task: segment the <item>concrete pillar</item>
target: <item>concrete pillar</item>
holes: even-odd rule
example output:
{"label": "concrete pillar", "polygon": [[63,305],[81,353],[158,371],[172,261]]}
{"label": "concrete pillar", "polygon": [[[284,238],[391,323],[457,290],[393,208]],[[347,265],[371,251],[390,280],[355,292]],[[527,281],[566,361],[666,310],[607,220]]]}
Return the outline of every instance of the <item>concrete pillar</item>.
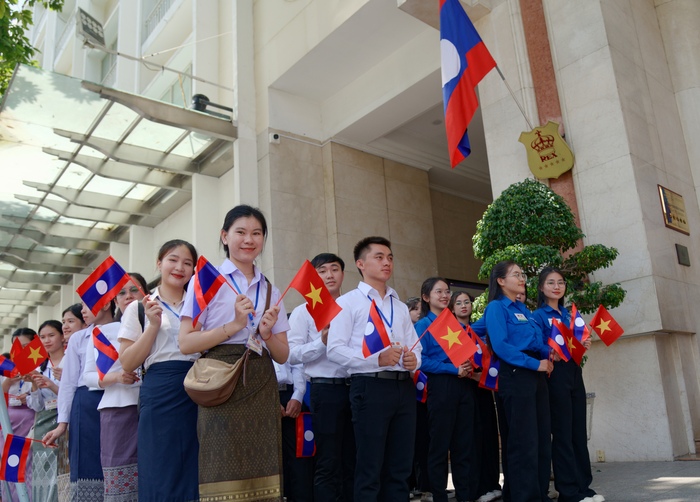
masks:
{"label": "concrete pillar", "polygon": [[216,238],[219,234],[224,215],[219,213],[219,198],[224,194],[219,179],[194,173],[192,181],[192,227],[193,231],[192,242],[195,246],[199,254],[204,256],[216,266],[221,260],[222,251],[218,245],[219,240]]}
{"label": "concrete pillar", "polygon": [[36,327],[30,326],[38,332],[39,326],[45,321],[52,319],[58,319],[55,315],[55,310],[53,306],[48,306],[42,305],[37,307],[36,316],[37,314],[37,323]]}
{"label": "concrete pillar", "polygon": [[130,270],[141,273],[149,281],[155,274],[154,270],[155,266],[155,256],[153,252],[154,246],[154,231],[152,228],[140,226],[130,226],[129,257]]}
{"label": "concrete pillar", "polygon": [[[219,38],[213,38],[219,31],[219,9],[218,2],[212,2],[208,0],[192,0],[193,40],[198,41],[193,45],[192,74],[198,77],[211,82],[220,82],[219,75]],[[193,79],[192,84],[192,94],[205,94],[213,103],[222,104],[219,99],[219,88]],[[216,108],[211,111],[218,111]]]}
{"label": "concrete pillar", "polygon": [[130,255],[130,244],[114,243],[115,242],[109,244],[109,253],[127,272],[131,270]]}
{"label": "concrete pillar", "polygon": [[[140,6],[141,2],[135,2],[119,2],[119,8],[117,51],[137,57],[141,56],[141,13]],[[139,93],[140,89],[138,84],[139,78],[140,67],[138,62],[119,57],[117,60],[117,67],[115,88],[129,92]]]}

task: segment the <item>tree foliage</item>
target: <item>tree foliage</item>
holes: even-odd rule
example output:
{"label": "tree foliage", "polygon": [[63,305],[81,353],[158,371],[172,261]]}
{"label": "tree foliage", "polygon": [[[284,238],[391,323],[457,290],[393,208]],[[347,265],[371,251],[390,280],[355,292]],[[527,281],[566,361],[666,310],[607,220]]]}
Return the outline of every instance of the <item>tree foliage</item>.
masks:
{"label": "tree foliage", "polygon": [[[549,266],[561,269],[567,281],[568,300],[575,302],[581,313],[592,313],[601,303],[608,308],[616,307],[624,300],[625,292],[619,284],[604,285],[599,282],[589,282],[588,275],[596,270],[609,267],[618,255],[618,250],[599,244],[587,245],[581,250],[565,258],[565,253],[573,248],[584,235],[575,224],[574,216],[564,199],[540,182],[529,179],[509,187],[490,205],[477,225],[477,231],[473,238],[475,256],[484,261],[479,273],[480,278],[487,279],[494,265],[502,260],[512,260],[519,264],[528,276],[527,286],[528,306],[534,308],[537,295],[537,276],[544,267]],[[486,293],[475,302],[475,312],[483,312],[486,301]]]}
{"label": "tree foliage", "polygon": [[38,3],[51,10],[61,11],[65,0],[0,0],[0,95],[4,95],[15,67],[18,63],[37,64],[33,59],[37,49],[31,45],[26,33],[29,28],[33,23],[33,7]]}

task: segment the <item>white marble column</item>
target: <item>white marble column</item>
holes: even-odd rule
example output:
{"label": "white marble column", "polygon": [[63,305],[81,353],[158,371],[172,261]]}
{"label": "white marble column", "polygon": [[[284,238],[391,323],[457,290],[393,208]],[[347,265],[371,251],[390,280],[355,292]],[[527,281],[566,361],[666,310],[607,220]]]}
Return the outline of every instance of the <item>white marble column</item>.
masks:
{"label": "white marble column", "polygon": [[130,227],[129,252],[129,257],[128,262],[132,271],[139,272],[148,280],[152,279],[155,274],[154,270],[155,268],[154,237],[154,231],[152,228],[134,225]]}
{"label": "white marble column", "polygon": [[219,210],[219,200],[221,185],[218,178],[194,174],[192,181],[192,242],[195,246],[199,255],[205,256],[213,265],[217,266],[222,261],[223,253],[218,245],[218,237],[224,216]]}

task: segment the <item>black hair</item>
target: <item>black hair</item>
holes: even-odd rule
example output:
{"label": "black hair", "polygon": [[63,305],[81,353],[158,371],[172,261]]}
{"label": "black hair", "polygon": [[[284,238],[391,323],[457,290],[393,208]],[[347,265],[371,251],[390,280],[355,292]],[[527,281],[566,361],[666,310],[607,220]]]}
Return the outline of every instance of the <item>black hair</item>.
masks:
{"label": "black hair", "polygon": [[136,272],[131,272],[127,274],[133,280],[131,281],[137,283],[143,293],[147,295],[149,291],[148,284],[144,277],[140,274]]}
{"label": "black hair", "polygon": [[408,309],[410,311],[416,308],[417,306],[420,307],[420,301],[421,301],[419,297],[410,297],[405,302]]}
{"label": "black hair", "polygon": [[[353,255],[355,262],[364,257],[369,250],[372,244],[376,244],[385,246],[391,250],[391,244],[389,240],[383,237],[379,236],[370,236],[362,239],[356,244],[353,250]],[[362,271],[358,268],[361,276],[364,277]]]}
{"label": "black hair", "polygon": [[447,308],[452,312],[454,313],[454,306],[457,298],[461,295],[466,295],[472,303],[474,302],[474,298],[469,292],[465,291],[453,291]]}
{"label": "black hair", "polygon": [[158,253],[157,261],[162,261],[169,252],[174,249],[181,246],[185,246],[191,254],[193,262],[193,266],[196,265],[198,258],[198,254],[195,247],[190,243],[184,240],[180,239],[174,239],[166,242],[162,245]]}
{"label": "black hair", "polygon": [[[554,267],[546,267],[542,269],[539,275],[538,283],[537,304],[538,309],[543,306],[547,303],[547,299],[542,289],[547,278],[547,277],[553,273],[557,273],[564,279],[562,272],[558,269]],[[566,294],[566,284],[565,286],[565,293],[562,297],[558,299],[558,303],[559,307],[564,307],[564,298]]]}
{"label": "black hair", "polygon": [[[237,219],[244,217],[255,217],[261,225],[263,233],[263,237],[267,238],[267,224],[264,215],[260,210],[249,205],[238,205],[231,209],[226,215],[222,227],[222,231],[227,232]],[[230,258],[228,246],[225,244],[219,239],[227,257]]]}
{"label": "black hair", "polygon": [[62,317],[68,312],[72,313],[71,314],[77,318],[84,324],[85,322],[83,318],[82,311],[82,305],[81,303],[78,303],[71,305],[64,310],[63,311],[61,315]]}
{"label": "black hair", "polygon": [[23,327],[17,329],[12,333],[11,338],[14,342],[14,339],[20,336],[25,336],[31,341],[36,337],[37,333],[32,329],[27,327]]}
{"label": "black hair", "polygon": [[312,265],[315,269],[323,265],[331,263],[338,263],[342,271],[344,271],[345,265],[344,261],[338,256],[332,253],[321,253],[314,257],[311,261]]}
{"label": "black hair", "polygon": [[421,306],[421,317],[425,317],[430,311],[430,307],[429,302],[424,299],[424,296],[430,297],[432,290],[437,283],[441,281],[445,283],[449,287],[447,280],[441,277],[430,277],[424,281],[421,287],[421,294],[420,298]]}
{"label": "black hair", "polygon": [[507,260],[497,263],[492,269],[489,280],[489,289],[488,302],[497,299],[503,295],[502,288],[496,279],[504,279],[511,268],[518,264],[513,261]]}
{"label": "black hair", "polygon": [[42,323],[39,327],[39,332],[45,327],[49,326],[52,327],[57,330],[60,335],[63,336],[62,328],[62,324],[60,321],[56,320],[47,320]]}

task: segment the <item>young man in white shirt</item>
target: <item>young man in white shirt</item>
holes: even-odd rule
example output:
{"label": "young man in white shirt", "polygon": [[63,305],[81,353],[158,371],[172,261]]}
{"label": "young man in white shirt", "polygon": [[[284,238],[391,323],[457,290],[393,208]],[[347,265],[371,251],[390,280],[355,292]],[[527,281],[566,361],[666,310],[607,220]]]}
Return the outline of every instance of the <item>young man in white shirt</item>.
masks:
{"label": "young man in white shirt", "polygon": [[[340,297],[337,304],[343,309],[331,323],[328,338],[328,360],[347,368],[351,376],[350,397],[357,448],[354,493],[355,502],[409,501],[408,479],[410,475],[413,456],[416,412],[414,387],[410,372],[420,367],[421,349],[408,309],[388,283],[393,272],[393,255],[389,241],[382,237],[367,237],[358,242],[353,250],[356,264],[363,278],[357,288]],[[391,345],[374,354],[364,357],[362,347],[366,331],[372,299],[376,303],[383,323],[388,333]]]}
{"label": "young man in white shirt", "polygon": [[[347,369],[329,360],[326,354],[329,326],[321,331],[317,330],[305,303],[294,309],[289,320],[288,342],[290,349],[289,364],[303,364],[304,372],[311,382],[310,400],[316,449],[316,463],[314,479],[314,499],[318,501],[324,500],[348,502],[353,501],[353,492],[355,461],[355,443],[349,397],[349,381]],[[344,261],[333,253],[322,253],[313,258],[311,262],[334,299],[339,298],[344,276]]]}

